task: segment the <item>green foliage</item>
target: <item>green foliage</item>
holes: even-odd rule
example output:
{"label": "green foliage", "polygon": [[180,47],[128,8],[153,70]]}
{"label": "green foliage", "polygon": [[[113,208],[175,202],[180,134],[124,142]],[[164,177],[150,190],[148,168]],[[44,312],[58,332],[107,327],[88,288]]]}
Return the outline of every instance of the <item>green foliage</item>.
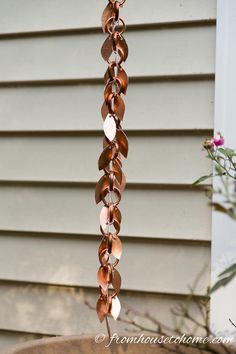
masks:
{"label": "green foliage", "polygon": [[223,205],[219,203],[214,202],[212,203],[211,204],[216,211],[227,214],[229,217],[236,220],[236,212],[235,207],[233,208],[231,207],[227,208]]}
{"label": "green foliage", "polygon": [[228,158],[228,157],[232,157],[236,156],[236,152],[232,149],[228,148],[218,148],[218,152],[222,153],[224,156]]}
{"label": "green foliage", "polygon": [[[234,150],[223,146],[224,140],[220,143],[221,147],[216,145],[215,138],[211,140],[207,139],[203,145],[207,153],[207,158],[213,161],[214,172],[208,175],[201,177],[193,183],[194,186],[199,184],[213,177],[219,178],[221,183],[219,183],[217,189],[213,189],[212,187],[208,187],[207,193],[210,198],[217,195],[220,197],[218,202],[215,197],[211,205],[215,210],[221,213],[228,215],[231,219],[236,220],[236,151]],[[211,293],[222,287],[223,287],[230,283],[236,276],[236,264],[233,264],[219,275],[219,279],[210,290],[210,294]],[[218,140],[220,136],[223,140],[223,138],[219,132],[218,135]]]}
{"label": "green foliage", "polygon": [[225,286],[230,282],[231,282],[234,277],[236,277],[236,263],[235,263],[221,273],[218,277],[219,279],[214,285],[211,289],[211,293],[215,292],[218,289]]}
{"label": "green foliage", "polygon": [[212,177],[213,177],[213,173],[210,174],[205,176],[200,177],[199,179],[194,182],[193,181],[193,185],[197,185],[206,180]]}

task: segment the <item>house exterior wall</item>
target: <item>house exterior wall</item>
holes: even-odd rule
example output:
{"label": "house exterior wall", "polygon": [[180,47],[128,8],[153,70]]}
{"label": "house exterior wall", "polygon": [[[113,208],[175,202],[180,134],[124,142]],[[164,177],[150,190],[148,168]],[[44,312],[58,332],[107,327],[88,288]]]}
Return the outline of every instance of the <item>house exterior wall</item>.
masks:
{"label": "house exterior wall", "polygon": [[[99,210],[94,201],[94,186],[100,175],[97,170],[97,160],[101,151],[102,125],[100,114],[103,89],[102,77],[107,67],[100,56],[100,48],[105,38],[101,32],[99,20],[106,1],[57,0],[0,0],[0,241],[0,348],[5,347],[17,342],[42,336],[104,332],[104,325],[99,324],[94,313],[83,303],[86,299],[94,303],[97,297],[96,271],[98,267],[97,250],[100,238],[98,220]],[[124,246],[123,258],[119,267],[123,280],[121,300],[143,311],[151,310],[160,320],[171,321],[170,308],[185,298],[197,277],[210,262],[211,212],[203,190],[190,188],[193,180],[208,172],[211,167],[201,151],[201,141],[213,131],[216,0],[149,0],[143,1],[127,0],[122,12],[128,26],[126,37],[131,51],[125,68],[130,77],[130,84],[127,94],[126,114],[123,126],[130,140],[130,155],[125,163],[128,185],[121,203],[123,218],[121,236]],[[196,295],[202,295],[209,282],[210,271],[208,267],[196,288]],[[112,327],[121,331],[125,327],[118,322]]]}

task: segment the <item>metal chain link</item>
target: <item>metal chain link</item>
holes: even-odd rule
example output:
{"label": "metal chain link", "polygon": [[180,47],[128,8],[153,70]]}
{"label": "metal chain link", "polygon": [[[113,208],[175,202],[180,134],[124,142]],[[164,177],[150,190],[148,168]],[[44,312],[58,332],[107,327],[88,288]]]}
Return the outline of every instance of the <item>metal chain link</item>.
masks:
{"label": "metal chain link", "polygon": [[121,277],[119,273],[115,268],[119,262],[122,252],[122,244],[118,234],[120,230],[121,218],[121,214],[118,205],[121,199],[121,196],[126,184],[126,179],[122,169],[122,156],[126,158],[128,153],[128,140],[121,126],[125,111],[125,105],[121,95],[126,93],[128,82],[128,78],[126,73],[121,64],[126,61],[128,54],[128,47],[124,38],[123,34],[126,28],[124,21],[119,17],[119,10],[126,1],[109,0],[107,5],[102,14],[102,24],[103,32],[109,34],[102,46],[101,53],[104,60],[108,63],[108,67],[104,77],[105,86],[104,93],[104,101],[101,111],[105,136],[103,142],[103,150],[99,158],[98,163],[99,170],[103,170],[104,173],[96,185],[95,199],[97,204],[102,201],[103,205],[100,215],[100,229],[103,236],[98,252],[100,267],[98,271],[98,279],[100,294],[97,303],[97,310],[98,316],[101,322],[110,314],[115,320],[118,316],[121,308],[119,300],[117,296],[120,291],[121,285]]}

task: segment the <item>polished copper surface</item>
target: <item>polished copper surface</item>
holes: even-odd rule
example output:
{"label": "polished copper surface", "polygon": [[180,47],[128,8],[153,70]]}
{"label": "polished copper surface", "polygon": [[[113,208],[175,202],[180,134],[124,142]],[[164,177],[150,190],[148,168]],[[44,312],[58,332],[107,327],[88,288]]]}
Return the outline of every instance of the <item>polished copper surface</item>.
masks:
{"label": "polished copper surface", "polygon": [[120,231],[121,217],[121,213],[118,208],[124,188],[126,184],[126,179],[122,169],[122,158],[128,156],[128,140],[126,135],[122,129],[121,125],[125,112],[125,106],[123,98],[121,96],[126,94],[128,83],[128,77],[122,65],[126,60],[128,56],[128,47],[123,35],[126,28],[124,21],[119,16],[120,9],[126,0],[109,0],[102,14],[102,28],[107,37],[104,42],[101,49],[101,55],[108,65],[104,78],[105,87],[104,90],[104,102],[101,109],[101,113],[103,121],[104,136],[103,143],[103,149],[98,160],[98,168],[103,171],[103,175],[98,182],[96,186],[95,197],[97,203],[103,202],[103,206],[100,214],[100,230],[103,237],[98,250],[98,255],[100,266],[97,275],[99,285],[100,293],[97,303],[97,310],[98,316],[101,322],[110,314],[115,320],[119,315],[121,306],[117,295],[119,294],[121,286],[121,278],[120,274],[115,267],[119,262],[122,252],[122,243],[118,235]]}

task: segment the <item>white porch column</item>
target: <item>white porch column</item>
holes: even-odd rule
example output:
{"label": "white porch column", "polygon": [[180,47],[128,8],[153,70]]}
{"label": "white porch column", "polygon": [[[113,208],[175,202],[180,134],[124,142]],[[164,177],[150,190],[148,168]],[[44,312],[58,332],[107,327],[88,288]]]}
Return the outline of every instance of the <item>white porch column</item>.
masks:
{"label": "white porch column", "polygon": [[[218,0],[217,9],[217,27],[216,72],[215,103],[215,131],[221,131],[225,139],[225,146],[236,149],[236,0]],[[224,270],[233,263],[236,263],[236,221],[232,221],[229,217],[221,213],[213,211],[212,230],[212,285],[216,281],[218,274]],[[212,328],[217,335],[222,334],[226,335],[234,333],[236,342],[236,330],[229,321],[229,317],[236,323],[236,278],[229,285],[216,291],[212,296],[211,309]],[[218,181],[215,181],[215,187]]]}

